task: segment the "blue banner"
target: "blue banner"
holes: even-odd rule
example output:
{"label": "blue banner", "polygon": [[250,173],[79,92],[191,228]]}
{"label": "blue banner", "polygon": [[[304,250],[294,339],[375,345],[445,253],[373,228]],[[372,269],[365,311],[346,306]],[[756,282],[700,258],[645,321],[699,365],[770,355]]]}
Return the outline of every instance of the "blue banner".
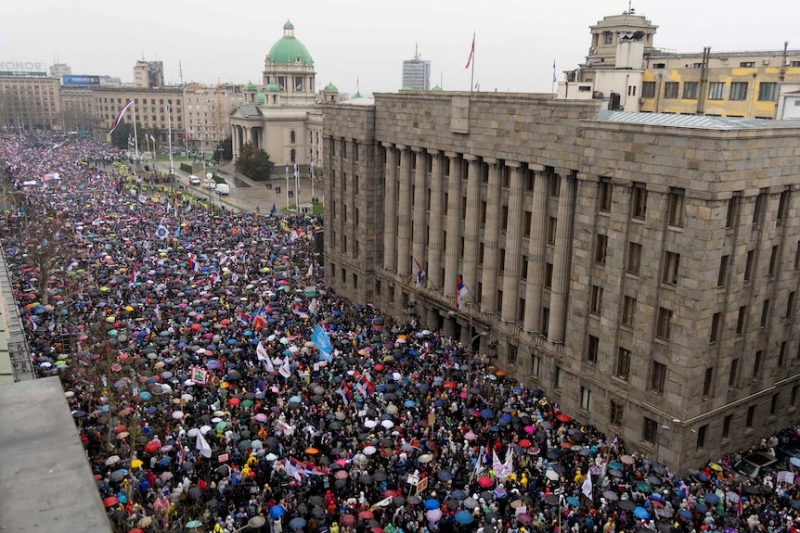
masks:
{"label": "blue banner", "polygon": [[315,329],[312,335],[312,341],[314,344],[320,351],[322,359],[330,363],[332,360],[332,356],[333,348],[326,332],[322,326],[318,324]]}

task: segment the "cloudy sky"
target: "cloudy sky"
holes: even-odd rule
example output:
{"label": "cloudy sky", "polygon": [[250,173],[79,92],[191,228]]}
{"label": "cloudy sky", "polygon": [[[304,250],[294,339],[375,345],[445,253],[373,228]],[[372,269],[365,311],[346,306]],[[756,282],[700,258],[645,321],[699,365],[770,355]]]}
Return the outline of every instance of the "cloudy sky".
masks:
{"label": "cloudy sky", "polygon": [[[306,0],[247,2],[228,2],[216,0],[138,0],[132,3],[101,0],[10,0],[4,3],[0,36],[0,61],[38,61],[52,63],[55,58],[72,66],[73,74],[112,75],[130,83],[136,59],[163,60],[166,82],[179,84],[179,63],[182,67],[183,82],[258,82],[266,53],[282,33],[282,25],[289,18],[295,26],[295,35],[307,46],[315,61],[319,88],[332,81],[344,92],[355,92],[358,79],[362,93],[395,91],[400,88],[402,60],[413,58],[416,43],[423,59],[432,60],[432,85],[441,82],[446,90],[469,90],[470,72],[464,69],[473,35],[477,34],[475,76],[483,91],[550,92],[554,58],[559,72],[573,68],[587,53],[590,39],[588,26],[607,16],[627,10],[627,0],[577,0],[555,1],[507,0],[405,0],[397,3],[384,0]],[[781,49],[786,39],[794,49],[800,49],[797,22],[800,18],[800,2],[729,0],[723,3],[693,0],[634,0],[633,8],[659,26],[655,39],[656,47],[699,52],[708,45],[715,51]]]}

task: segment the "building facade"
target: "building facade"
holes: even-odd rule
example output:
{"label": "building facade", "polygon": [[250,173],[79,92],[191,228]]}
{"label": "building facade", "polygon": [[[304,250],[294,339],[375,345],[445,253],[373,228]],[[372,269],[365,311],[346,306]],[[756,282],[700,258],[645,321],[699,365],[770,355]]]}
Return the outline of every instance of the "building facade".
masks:
{"label": "building facade", "polygon": [[243,86],[230,84],[207,85],[189,84],[184,89],[184,99],[186,110],[186,131],[187,143],[190,149],[205,152],[213,151],[217,148],[218,142],[231,133],[230,116],[233,109],[243,104]]}
{"label": "building facade", "polygon": [[184,146],[184,94],[182,88],[143,89],[130,87],[114,88],[101,87],[92,88],[92,109],[96,126],[95,134],[106,139],[116,117],[127,101],[133,100],[134,104],[126,113],[124,118],[125,122],[131,123],[135,114],[137,124],[156,137],[159,144],[165,145],[168,141],[168,120],[166,106],[170,107],[173,147]]}
{"label": "building facade", "polygon": [[417,48],[413,59],[403,61],[402,79],[402,83],[401,87],[405,89],[422,90],[426,91],[430,89],[431,63],[429,60],[422,60]]}
{"label": "building facade", "polygon": [[76,87],[62,86],[60,90],[61,98],[61,107],[62,111],[61,116],[64,131],[91,131],[94,125],[94,121],[92,109],[93,102],[92,91],[91,87]]}
{"label": "building facade", "polygon": [[230,113],[230,119],[234,158],[238,157],[241,147],[248,143],[266,151],[278,169],[298,164],[304,174],[313,164],[319,177],[321,168],[322,152],[322,103],[337,102],[338,90],[330,83],[320,94],[315,91],[315,73],[313,60],[307,49],[294,35],[294,27],[288,20],[283,29],[283,37],[273,45],[266,57],[260,86],[249,82],[243,90],[243,103]]}
{"label": "building facade", "polygon": [[58,129],[61,124],[61,110],[60,79],[47,77],[45,73],[41,75],[26,75],[22,73],[15,73],[11,75],[0,75],[0,127],[5,127],[45,129]]}
{"label": "building facade", "polygon": [[[326,221],[325,244],[326,279],[333,290],[360,303],[371,303],[396,316],[418,315],[423,323],[457,337],[496,358],[495,364],[531,387],[541,389],[576,419],[622,437],[632,448],[681,471],[760,441],[762,436],[793,423],[800,398],[800,337],[795,307],[800,273],[800,190],[794,173],[800,164],[800,123],[693,117],[601,111],[599,101],[554,100],[548,95],[429,92],[376,95],[374,105],[327,105],[324,116]],[[458,277],[470,292],[462,309],[453,308]],[[426,273],[422,287],[414,283],[420,266]]]}
{"label": "building facade", "polygon": [[141,60],[136,62],[133,72],[134,87],[139,88],[151,89],[158,88],[163,88],[165,84],[164,81],[163,62],[159,61],[147,61]]}

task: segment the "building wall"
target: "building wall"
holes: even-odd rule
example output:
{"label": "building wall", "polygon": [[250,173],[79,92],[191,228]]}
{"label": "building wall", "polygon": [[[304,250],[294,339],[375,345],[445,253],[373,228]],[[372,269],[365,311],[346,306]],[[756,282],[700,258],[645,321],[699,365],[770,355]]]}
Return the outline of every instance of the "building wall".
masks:
{"label": "building wall", "polygon": [[0,126],[9,126],[25,128],[56,129],[60,127],[61,122],[60,118],[61,112],[60,79],[34,76],[0,76]]}
{"label": "building wall", "polygon": [[[800,193],[794,179],[800,166],[798,129],[702,130],[613,123],[596,119],[598,102],[562,101],[531,95],[377,94],[375,107],[333,105],[325,108],[326,278],[335,291],[398,316],[417,314],[422,322],[468,341],[479,331],[481,352],[498,358],[496,364],[532,387],[541,389],[579,420],[624,437],[631,446],[677,469],[696,467],[721,454],[759,441],[762,435],[791,423],[800,394],[800,345],[793,302],[800,277]],[[456,277],[461,276],[471,293],[466,309],[453,310]],[[423,287],[414,286],[418,262],[427,274]],[[726,275],[719,286],[721,260],[727,255]],[[728,203],[735,202],[729,224]]]}
{"label": "building wall", "polygon": [[160,142],[167,143],[168,123],[166,109],[167,105],[171,106],[171,123],[173,135],[173,146],[183,145],[184,118],[184,97],[182,88],[168,89],[139,89],[127,87],[118,89],[110,88],[92,89],[93,105],[93,113],[99,129],[98,134],[105,138],[113,123],[116,116],[128,100],[134,100],[135,104],[126,113],[124,119],[128,124],[133,121],[135,106],[136,122],[147,129],[158,128],[161,136]]}
{"label": "building wall", "polygon": [[242,103],[242,86],[227,85],[221,86],[209,86],[193,84],[184,87],[184,98],[186,114],[186,131],[188,144],[194,149],[202,151],[212,151],[216,149],[218,141],[230,135],[230,111]]}

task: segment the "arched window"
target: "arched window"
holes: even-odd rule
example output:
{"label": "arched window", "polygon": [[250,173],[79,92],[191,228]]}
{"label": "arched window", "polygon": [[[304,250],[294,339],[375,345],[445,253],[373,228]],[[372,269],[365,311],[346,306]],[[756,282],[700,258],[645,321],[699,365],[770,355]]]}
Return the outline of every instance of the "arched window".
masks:
{"label": "arched window", "polygon": [[290,142],[291,144],[295,144],[296,140],[296,134],[294,130],[290,131]]}
{"label": "arched window", "polygon": [[[291,162],[292,164],[296,163],[296,150],[294,149],[292,149],[290,153]],[[292,133],[294,133],[293,131]]]}

